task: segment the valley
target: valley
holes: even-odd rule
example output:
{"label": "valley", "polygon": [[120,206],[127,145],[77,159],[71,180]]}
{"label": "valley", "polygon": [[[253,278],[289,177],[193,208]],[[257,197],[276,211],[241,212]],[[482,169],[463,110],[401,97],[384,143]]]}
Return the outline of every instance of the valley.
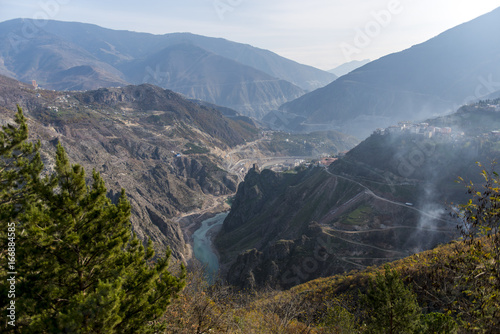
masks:
{"label": "valley", "polygon": [[[9,96],[20,96],[34,132],[47,146],[47,154],[56,142],[64,142],[71,158],[85,166],[97,166],[110,188],[110,197],[125,187],[132,202],[134,231],[142,238],[151,237],[159,253],[168,244],[175,257],[188,262],[204,256],[194,254],[193,235],[199,232],[203,222],[221,212],[230,211],[218,236],[213,232],[203,237],[205,250],[215,246],[220,256],[220,275],[236,286],[253,288],[266,284],[288,287],[316,278],[401,258],[451,240],[456,236],[455,222],[446,217],[446,201],[459,201],[449,175],[471,175],[470,171],[460,174],[468,164],[490,152],[487,145],[477,143],[491,137],[486,134],[496,128],[497,122],[487,121],[488,128],[477,129],[469,120],[472,112],[488,119],[496,115],[494,102],[465,107],[450,116],[427,120],[424,130],[406,123],[375,131],[371,137],[360,144],[355,138],[335,132],[292,133],[259,129],[251,119],[239,116],[226,118],[220,111],[185,100],[177,94],[148,85],[123,87],[84,92],[54,92],[41,90],[4,78],[2,98],[9,104]],[[442,170],[443,175],[436,174],[435,166],[448,165],[455,153],[466,159],[455,165],[456,171]],[[319,249],[323,252],[304,275],[300,269],[309,256]],[[330,165],[322,165],[321,156],[335,156]],[[479,150],[460,153],[463,147],[483,147]],[[425,195],[431,181],[434,195]],[[451,135],[437,132],[452,127]],[[3,115],[7,116],[10,111],[4,107]],[[429,128],[436,134],[430,137]]]}
{"label": "valley", "polygon": [[[291,160],[286,155],[300,151],[309,154],[320,154],[312,151],[315,146],[300,144],[281,147],[292,143],[282,140],[274,140],[267,135],[262,134],[251,119],[237,115],[234,111],[228,119],[217,110],[189,101],[177,94],[151,85],[131,86],[84,92],[58,92],[39,89],[5,77],[0,77],[0,98],[3,102],[1,109],[3,123],[11,118],[17,102],[23,107],[29,119],[33,140],[41,139],[48,169],[54,165],[49,157],[58,142],[62,142],[73,161],[101,173],[110,190],[109,197],[114,198],[121,188],[126,189],[132,204],[132,221],[135,233],[142,239],[151,238],[160,254],[168,245],[177,259],[188,262],[192,257],[191,236],[203,217],[229,209],[226,201],[236,193],[238,184],[251,164],[262,161],[270,165],[290,160],[293,165],[300,156]],[[322,154],[336,154],[355,145],[355,139],[339,134],[333,134],[332,139],[323,139]],[[288,134],[292,142],[296,135]],[[318,134],[319,139],[326,134]]]}
{"label": "valley", "polygon": [[492,1],[455,3],[452,9],[447,1],[278,1],[272,2],[220,0],[196,4],[153,0],[147,3],[49,0],[29,2],[4,1],[0,7],[0,281],[1,333],[126,333],[337,334],[396,333],[497,334],[500,327],[500,71],[500,7]]}

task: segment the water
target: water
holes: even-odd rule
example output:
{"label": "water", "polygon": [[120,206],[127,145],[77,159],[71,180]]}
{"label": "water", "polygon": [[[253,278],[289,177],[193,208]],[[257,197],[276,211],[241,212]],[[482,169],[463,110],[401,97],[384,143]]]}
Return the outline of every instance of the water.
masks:
{"label": "water", "polygon": [[204,265],[209,281],[213,281],[218,272],[219,266],[219,262],[217,257],[212,248],[212,242],[207,235],[210,230],[215,227],[222,224],[228,213],[220,213],[213,217],[203,221],[201,227],[193,233],[193,249],[195,258],[199,260]]}

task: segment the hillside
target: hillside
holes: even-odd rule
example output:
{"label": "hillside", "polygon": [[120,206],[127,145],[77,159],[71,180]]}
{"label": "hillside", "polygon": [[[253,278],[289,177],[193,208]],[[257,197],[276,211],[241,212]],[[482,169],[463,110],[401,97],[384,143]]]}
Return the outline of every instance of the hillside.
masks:
{"label": "hillside", "polygon": [[[17,102],[23,107],[28,118],[32,139],[41,139],[43,148],[47,153],[53,151],[57,142],[62,142],[72,160],[83,165],[86,170],[96,169],[103,177],[107,184],[110,198],[115,198],[122,188],[126,189],[132,205],[132,222],[134,230],[140,238],[151,237],[158,249],[162,250],[169,246],[177,259],[191,256],[179,224],[171,219],[182,213],[213,206],[216,197],[232,194],[237,188],[237,178],[218,167],[222,162],[215,153],[255,139],[258,131],[249,121],[227,119],[218,111],[188,101],[176,93],[149,85],[133,86],[76,93],[68,93],[40,90],[5,77],[0,77],[0,108],[2,123],[11,119]],[[54,162],[49,160],[44,163],[50,168]],[[43,158],[48,159],[49,153]]]}
{"label": "hillside", "polygon": [[[472,284],[478,287],[485,282],[477,280],[473,283],[466,282],[461,276],[470,275],[469,269],[480,265],[480,260],[464,265],[469,247],[462,242],[454,242],[447,244],[441,245],[431,250],[423,252],[389,263],[387,267],[398,272],[405,285],[415,296],[424,315],[423,320],[432,313],[440,313],[440,321],[433,324],[437,327],[441,327],[441,333],[468,333],[477,331],[480,327],[485,333],[495,333],[498,316],[494,314],[491,319],[485,320],[487,312],[483,315],[470,313],[475,306],[464,290],[470,288]],[[369,317],[366,313],[365,305],[361,299],[362,294],[366,294],[371,282],[379,275],[384,275],[384,268],[378,266],[315,280],[299,285],[280,295],[278,298],[285,298],[287,302],[307,305],[307,314],[321,320],[316,320],[312,322],[321,328],[326,325],[335,327],[352,326],[351,332],[363,333],[362,323],[369,321]],[[331,323],[325,322],[329,317],[338,320]],[[306,317],[300,318],[303,322],[312,321]],[[317,329],[320,334],[322,329]]]}
{"label": "hillside", "polygon": [[288,287],[319,277],[375,265],[435,247],[456,237],[456,222],[447,215],[451,203],[463,203],[467,198],[467,192],[455,182],[459,176],[478,182],[482,181],[475,161],[487,163],[500,156],[500,139],[494,131],[499,127],[496,100],[463,107],[456,114],[429,120],[424,124],[405,123],[378,131],[328,167],[310,167],[294,173],[278,173],[267,170],[252,169],[239,187],[230,212],[216,241],[223,263],[222,269],[229,282],[243,288],[268,285]]}
{"label": "hillside", "polygon": [[47,21],[42,23],[35,20],[17,19],[0,23],[0,73],[27,83],[37,79],[38,84],[45,89],[66,90],[81,90],[149,83],[185,94],[189,97],[236,108],[240,112],[259,117],[265,112],[275,109],[283,103],[296,98],[311,90],[324,86],[336,79],[336,75],[307,66],[299,64],[268,51],[226,40],[183,33],[159,35],[112,30],[89,24],[70,22]]}
{"label": "hillside", "polygon": [[500,73],[500,45],[494,42],[498,39],[496,33],[500,28],[500,8],[476,19],[451,29],[425,42],[400,52],[388,55],[363,66],[337,80],[325,87],[312,92],[282,106],[281,111],[304,118],[302,127],[312,128],[327,123],[333,128],[365,139],[376,127],[387,127],[395,121],[420,120],[456,110],[457,106],[485,96],[497,90]]}

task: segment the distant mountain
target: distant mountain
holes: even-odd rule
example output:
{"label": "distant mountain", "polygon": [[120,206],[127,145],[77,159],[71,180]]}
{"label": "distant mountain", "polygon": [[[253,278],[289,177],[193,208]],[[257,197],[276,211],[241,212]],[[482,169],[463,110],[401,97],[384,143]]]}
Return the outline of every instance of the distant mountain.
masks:
{"label": "distant mountain", "polygon": [[117,86],[121,86],[127,84],[124,80],[117,76],[115,76],[105,70],[104,69],[87,65],[80,65],[69,68],[69,69],[56,72],[48,76],[47,81],[51,81],[50,87],[56,90],[73,90],[71,91],[80,90],[89,90],[94,89],[97,85],[98,87]]}
{"label": "distant mountain", "polygon": [[27,35],[23,22],[33,22],[31,21],[14,20],[0,23],[0,74],[8,75],[24,82],[35,80],[46,88],[57,89],[63,89],[96,88],[102,86],[126,85],[127,81],[122,73],[111,65],[101,61],[88,52],[72,42],[63,40],[57,36],[37,28],[31,23],[34,30]]}
{"label": "distant mountain", "polygon": [[359,60],[354,60],[336,67],[336,68],[329,70],[328,72],[332,73],[339,77],[340,77],[356,69],[365,65],[370,62],[369,58],[364,60],[358,61]]}
{"label": "distant mountain", "polygon": [[221,38],[215,38],[186,33],[174,33],[162,35],[156,35],[124,31],[116,31],[89,24],[54,21],[48,21],[43,29],[66,40],[70,40],[82,48],[87,50],[100,60],[115,65],[134,59],[141,59],[160,51],[165,48],[179,44],[192,44],[212,53],[254,68],[274,77],[288,81],[306,90],[312,90],[325,86],[337,78],[334,74],[292,61],[267,50],[261,49],[249,45],[234,42]]}
{"label": "distant mountain", "polygon": [[[238,110],[243,114],[259,119],[272,109],[278,109],[280,105],[291,99],[303,95],[304,91],[298,87],[286,81],[274,78],[263,72],[237,62],[212,53],[191,44],[175,44],[160,51],[142,60],[132,62],[120,67],[130,80],[135,83],[147,82],[165,87],[188,96]],[[145,72],[145,69],[155,69],[151,73]]]}
{"label": "distant mountain", "polygon": [[365,138],[377,127],[385,127],[397,120],[417,120],[445,113],[468,101],[476,99],[498,90],[500,85],[500,46],[498,34],[500,30],[500,8],[473,20],[451,29],[428,41],[401,52],[389,55],[372,62],[338,79],[329,85],[312,92],[282,106],[281,110],[290,114],[306,118],[302,125],[313,128],[319,124],[323,129],[325,123],[336,129]]}
{"label": "distant mountain", "polygon": [[328,72],[306,65],[300,64],[296,62],[280,56],[270,51],[254,47],[250,45],[237,43],[220,38],[213,38],[186,33],[175,33],[165,35],[164,41],[170,45],[190,43],[213,53],[259,70],[273,77],[288,81],[304,90],[309,91],[322,87],[334,81],[337,77]]}
{"label": "distant mountain", "polygon": [[[299,64],[268,51],[218,38],[213,38],[184,33],[160,35],[112,30],[89,24],[67,22],[18,19],[0,23],[0,73],[28,83],[35,79],[42,87],[60,90],[76,90],[118,86],[134,83],[138,84],[148,82],[169,89],[179,88],[181,92],[192,98],[203,99],[229,107],[238,107],[240,111],[256,116],[261,114],[263,110],[269,111],[275,109],[280,104],[298,97],[307,91],[324,86],[336,79],[336,75],[307,66]],[[187,73],[194,77],[187,79],[181,75]]]}

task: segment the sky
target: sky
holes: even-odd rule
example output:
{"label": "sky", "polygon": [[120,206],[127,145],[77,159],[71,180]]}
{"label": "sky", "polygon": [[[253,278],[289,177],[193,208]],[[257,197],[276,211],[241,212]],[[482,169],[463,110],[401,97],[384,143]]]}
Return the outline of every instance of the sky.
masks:
{"label": "sky", "polygon": [[500,6],[500,0],[306,0],[148,0],[0,0],[0,22],[16,18],[32,18],[91,23],[108,28],[162,34],[176,32],[187,32],[214,37],[219,37],[269,50],[292,60],[326,70],[352,60],[375,59],[391,53],[400,51],[425,41],[457,25],[471,20]]}

